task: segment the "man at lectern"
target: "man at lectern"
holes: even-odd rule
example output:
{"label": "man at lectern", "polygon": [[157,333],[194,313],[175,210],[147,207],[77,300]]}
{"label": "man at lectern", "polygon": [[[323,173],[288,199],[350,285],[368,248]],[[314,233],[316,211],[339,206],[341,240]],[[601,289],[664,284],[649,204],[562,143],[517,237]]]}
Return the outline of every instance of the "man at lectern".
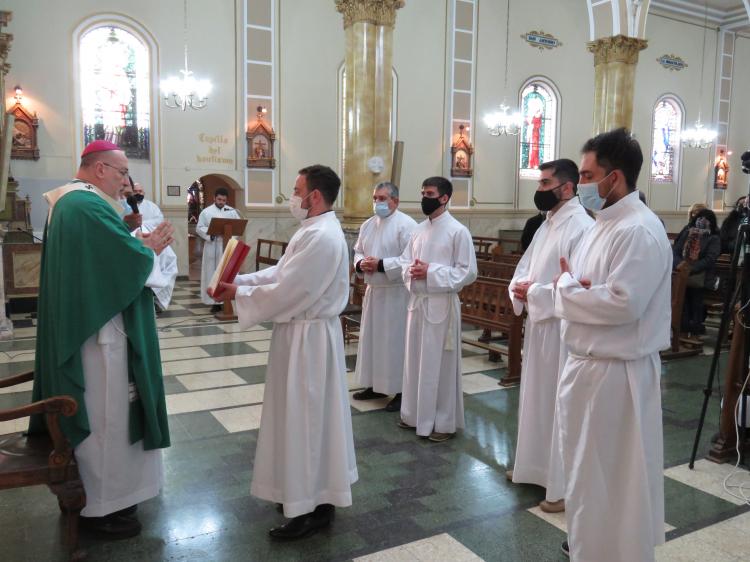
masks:
{"label": "man at lectern", "polygon": [[212,218],[237,219],[241,218],[236,210],[226,204],[229,193],[226,188],[220,187],[215,191],[213,204],[203,210],[200,214],[196,228],[196,232],[204,241],[201,271],[201,299],[204,305],[212,305],[211,312],[218,312],[221,308],[221,304],[217,304],[206,292],[212,277],[221,259],[223,252],[223,238],[219,236],[212,236],[207,233]]}

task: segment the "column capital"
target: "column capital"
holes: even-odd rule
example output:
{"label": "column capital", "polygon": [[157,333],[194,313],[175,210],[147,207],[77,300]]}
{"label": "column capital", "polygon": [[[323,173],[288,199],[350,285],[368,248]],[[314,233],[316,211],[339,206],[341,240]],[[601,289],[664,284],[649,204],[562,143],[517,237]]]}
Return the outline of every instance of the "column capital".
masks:
{"label": "column capital", "polygon": [[587,49],[594,54],[594,62],[595,66],[603,63],[616,62],[622,62],[628,64],[636,64],[638,60],[638,55],[639,51],[645,49],[648,44],[648,40],[620,35],[602,38],[587,43]]}
{"label": "column capital", "polygon": [[358,22],[364,22],[393,28],[395,26],[396,14],[396,10],[402,8],[405,4],[405,0],[335,0],[336,8],[343,16],[345,29]]}

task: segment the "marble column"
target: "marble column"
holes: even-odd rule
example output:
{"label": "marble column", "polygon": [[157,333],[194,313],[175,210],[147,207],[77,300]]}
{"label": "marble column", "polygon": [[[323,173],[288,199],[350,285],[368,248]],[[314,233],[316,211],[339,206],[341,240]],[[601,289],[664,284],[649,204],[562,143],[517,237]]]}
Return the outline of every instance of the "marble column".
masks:
{"label": "marble column", "polygon": [[593,131],[594,135],[620,127],[632,128],[633,99],[635,84],[635,72],[639,52],[647,47],[647,40],[621,35],[606,37],[588,43],[587,49],[594,54],[595,83],[593,119]]}
{"label": "marble column", "polygon": [[396,16],[396,10],[404,6],[404,0],[336,0],[336,8],[343,15],[346,45],[345,62],[345,92],[344,111],[345,143],[343,173],[344,227],[355,228],[372,215],[372,189],[376,183],[389,180],[391,175],[393,143],[392,118],[392,58],[393,54],[392,37]]}
{"label": "marble column", "polygon": [[[7,60],[13,38],[11,34],[0,32],[0,94],[3,98],[0,102],[1,111],[4,116],[6,111],[5,88],[5,76],[10,69],[10,65]],[[2,251],[0,254],[0,340],[13,339],[13,328],[12,321],[6,316],[5,305],[4,276]],[[12,18],[12,12],[6,11],[0,11],[0,29],[8,25]],[[0,249],[2,249],[3,241],[7,231],[4,225],[0,224]],[[0,117],[0,138],[4,138],[2,129],[4,121]],[[4,149],[0,144],[0,150]]]}

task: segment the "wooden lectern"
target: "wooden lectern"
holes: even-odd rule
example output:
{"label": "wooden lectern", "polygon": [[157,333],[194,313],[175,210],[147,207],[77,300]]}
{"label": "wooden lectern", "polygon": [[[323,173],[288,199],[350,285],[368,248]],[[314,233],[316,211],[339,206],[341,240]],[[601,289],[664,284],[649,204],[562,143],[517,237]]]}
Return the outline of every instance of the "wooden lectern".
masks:
{"label": "wooden lectern", "polygon": [[[221,236],[223,241],[223,248],[225,248],[229,240],[232,236],[242,236],[248,221],[247,219],[212,218],[208,229],[207,234],[211,236]],[[222,310],[214,315],[219,320],[234,320],[238,318],[234,313],[231,300],[224,300]]]}

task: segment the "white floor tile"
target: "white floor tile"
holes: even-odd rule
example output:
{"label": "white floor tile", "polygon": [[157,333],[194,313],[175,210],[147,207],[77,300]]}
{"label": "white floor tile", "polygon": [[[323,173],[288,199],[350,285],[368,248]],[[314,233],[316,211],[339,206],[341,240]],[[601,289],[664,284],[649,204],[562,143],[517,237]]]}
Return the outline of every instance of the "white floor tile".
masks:
{"label": "white floor tile", "polygon": [[253,341],[248,343],[249,346],[257,351],[262,352],[266,352],[270,350],[271,341],[270,340]]}
{"label": "white floor tile", "polygon": [[[541,510],[538,505],[527,510],[529,512],[564,532],[567,532],[566,512],[554,513],[548,513]],[[665,529],[665,533],[675,529],[672,525],[665,523],[664,527]]]}
{"label": "white floor tile", "polygon": [[34,361],[35,357],[35,352],[34,348],[29,350],[18,350],[14,351],[0,352],[0,364],[10,364],[24,362]]}
{"label": "white floor tile", "polygon": [[0,422],[0,435],[2,435],[24,431],[28,430],[29,421],[29,417],[13,420]]}
{"label": "white floor tile", "polygon": [[253,430],[260,428],[260,423],[262,411],[262,405],[256,405],[212,411],[211,413],[224,427],[230,433]]}
{"label": "white floor tile", "polygon": [[497,363],[488,361],[487,354],[462,358],[462,373],[466,374],[476,372],[491,370],[505,367],[506,365],[504,360]]}
{"label": "white floor tile", "polygon": [[252,331],[265,330],[264,326],[257,325],[252,327],[248,330],[242,329],[238,323],[229,323],[225,324],[220,324],[219,327],[226,332],[229,333],[245,332]]}
{"label": "white floor tile", "polygon": [[506,389],[508,387],[502,387],[498,385],[498,380],[481,373],[472,373],[474,374],[462,375],[462,388],[464,393],[469,394],[475,394],[483,392]]}
{"label": "white floor tile", "polygon": [[174,361],[164,364],[163,369],[164,376],[198,373],[213,371],[218,371],[245,367],[265,365],[268,363],[268,353],[256,353],[254,354],[245,354],[217,357],[211,357],[192,360]]}
{"label": "white floor tile", "polygon": [[271,335],[271,331],[265,330],[259,331],[203,335],[178,338],[168,338],[160,342],[160,348],[163,349],[198,346],[225,343],[245,342],[254,341],[270,340]]}
{"label": "white floor tile", "polygon": [[246,384],[244,380],[232,371],[227,370],[225,371],[215,371],[211,372],[187,375],[178,375],[176,378],[186,389],[191,391],[230,386],[242,385]]}
{"label": "white floor tile", "polygon": [[[727,494],[723,487],[723,483],[726,476],[735,470],[731,463],[717,464],[705,459],[699,459],[694,466],[694,470],[690,470],[687,464],[670,468],[664,471],[664,475],[682,483],[688,485],[737,505],[742,505],[744,502]],[[743,476],[736,477],[735,481],[750,481],[750,473],[745,470]]]}
{"label": "white floor tile", "polygon": [[353,391],[349,392],[350,401],[350,405],[357,410],[362,412],[383,409],[393,397],[391,396],[370,400],[357,400],[352,397]]}
{"label": "white floor tile", "polygon": [[0,388],[0,394],[10,394],[22,392],[27,392],[32,390],[33,386],[33,381],[30,381],[23,383],[9,387],[4,388]]}
{"label": "white floor tile", "polygon": [[235,406],[262,403],[265,384],[256,384],[236,387],[205,390],[168,395],[166,396],[167,410],[169,415],[231,407]]}
{"label": "white floor tile", "polygon": [[483,560],[462,544],[447,533],[438,535],[353,559],[357,562],[410,562],[414,561],[425,562],[436,562],[440,561],[451,562],[478,561]]}
{"label": "white floor tile", "polygon": [[179,347],[181,348],[165,349],[160,350],[161,360],[164,362],[187,359],[192,359],[210,357],[209,353],[199,347]]}

